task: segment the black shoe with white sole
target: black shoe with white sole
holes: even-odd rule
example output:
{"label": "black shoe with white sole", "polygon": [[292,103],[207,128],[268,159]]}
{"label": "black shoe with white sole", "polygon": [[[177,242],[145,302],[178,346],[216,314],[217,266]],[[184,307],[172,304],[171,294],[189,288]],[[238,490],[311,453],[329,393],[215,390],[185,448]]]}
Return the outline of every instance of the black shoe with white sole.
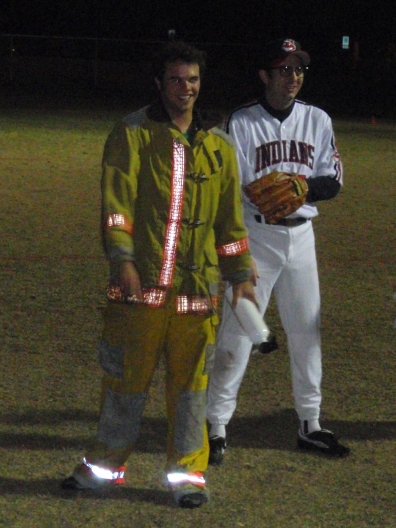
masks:
{"label": "black shoe with white sole", "polygon": [[220,465],[223,461],[224,456],[224,452],[226,448],[226,441],[224,437],[218,436],[214,436],[209,438],[210,451],[209,458],[209,465],[216,465],[214,466]]}
{"label": "black shoe with white sole", "polygon": [[322,428],[320,431],[315,431],[304,435],[299,429],[297,441],[298,448],[302,450],[309,451],[319,452],[326,455],[334,457],[346,457],[350,452],[349,448],[339,443],[333,432]]}

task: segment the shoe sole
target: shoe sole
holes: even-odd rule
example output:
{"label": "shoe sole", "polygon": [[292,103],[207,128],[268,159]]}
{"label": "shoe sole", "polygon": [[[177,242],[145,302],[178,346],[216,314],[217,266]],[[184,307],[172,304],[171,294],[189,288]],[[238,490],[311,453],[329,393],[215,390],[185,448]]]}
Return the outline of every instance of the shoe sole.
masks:
{"label": "shoe sole", "polygon": [[305,451],[309,451],[323,454],[330,457],[338,457],[340,458],[348,456],[350,453],[350,449],[340,445],[337,449],[331,448],[325,448],[299,438],[298,437],[297,444],[299,449]]}
{"label": "shoe sole", "polygon": [[197,508],[201,506],[209,501],[209,498],[206,491],[206,493],[196,492],[198,493],[193,493],[187,494],[183,496],[177,501],[180,508],[189,509],[193,509]]}
{"label": "shoe sole", "polygon": [[109,481],[96,479],[98,480],[87,479],[83,477],[79,477],[83,479],[82,483],[73,476],[70,476],[61,482],[61,486],[64,490],[73,491],[79,491],[105,489],[113,489],[120,486],[122,484],[115,484]]}
{"label": "shoe sole", "polygon": [[62,481],[61,485],[62,489],[68,490],[71,491],[80,491],[89,488],[87,488],[83,486],[73,477],[69,477]]}

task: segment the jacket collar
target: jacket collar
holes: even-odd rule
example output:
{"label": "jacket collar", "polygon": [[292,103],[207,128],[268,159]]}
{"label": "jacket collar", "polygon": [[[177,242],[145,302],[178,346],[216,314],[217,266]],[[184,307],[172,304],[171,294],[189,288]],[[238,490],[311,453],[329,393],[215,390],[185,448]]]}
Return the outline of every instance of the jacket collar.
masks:
{"label": "jacket collar", "polygon": [[[208,112],[202,112],[198,109],[194,107],[193,112],[193,119],[190,128],[195,134],[200,130],[208,131],[209,129],[217,126],[221,127],[222,117],[218,114],[212,114]],[[171,119],[161,100],[158,100],[148,106],[146,114],[149,119],[160,123],[166,123],[171,124]]]}

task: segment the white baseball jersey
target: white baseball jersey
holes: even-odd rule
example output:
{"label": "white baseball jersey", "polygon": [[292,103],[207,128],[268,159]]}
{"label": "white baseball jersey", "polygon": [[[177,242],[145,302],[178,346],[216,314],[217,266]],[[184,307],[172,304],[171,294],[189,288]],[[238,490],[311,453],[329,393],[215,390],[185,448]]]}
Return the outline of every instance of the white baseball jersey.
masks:
{"label": "white baseball jersey", "polygon": [[[336,146],[331,120],[327,113],[316,107],[296,100],[291,114],[282,122],[270,115],[258,101],[241,106],[230,115],[227,124],[227,131],[233,137],[236,147],[241,176],[242,185],[244,186],[275,170],[287,172],[293,172],[308,178],[319,176],[330,176],[342,184],[342,166]],[[306,203],[291,216],[311,218],[319,214],[314,204]],[[257,214],[257,209],[244,195],[246,210]]]}

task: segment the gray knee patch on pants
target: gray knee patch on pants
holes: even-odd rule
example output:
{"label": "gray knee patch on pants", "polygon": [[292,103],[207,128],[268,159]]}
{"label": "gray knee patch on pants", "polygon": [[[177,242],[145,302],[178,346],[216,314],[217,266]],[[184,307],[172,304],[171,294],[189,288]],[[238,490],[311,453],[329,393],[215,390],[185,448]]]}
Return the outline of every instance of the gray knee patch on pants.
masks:
{"label": "gray knee patch on pants", "polygon": [[99,363],[104,372],[109,376],[114,378],[121,379],[123,378],[124,368],[124,352],[123,348],[111,345],[102,339],[98,343],[98,357]]}
{"label": "gray knee patch on pants", "polygon": [[136,441],[140,428],[141,419],[147,397],[147,393],[131,394],[124,394],[115,392],[108,388],[106,395],[98,427],[98,439],[103,442],[111,449],[116,449],[123,448]]}
{"label": "gray knee patch on pants", "polygon": [[182,454],[189,454],[202,448],[204,439],[204,426],[206,418],[206,390],[201,391],[182,391],[179,396],[178,409],[177,407],[175,426],[175,447],[178,452]]}

